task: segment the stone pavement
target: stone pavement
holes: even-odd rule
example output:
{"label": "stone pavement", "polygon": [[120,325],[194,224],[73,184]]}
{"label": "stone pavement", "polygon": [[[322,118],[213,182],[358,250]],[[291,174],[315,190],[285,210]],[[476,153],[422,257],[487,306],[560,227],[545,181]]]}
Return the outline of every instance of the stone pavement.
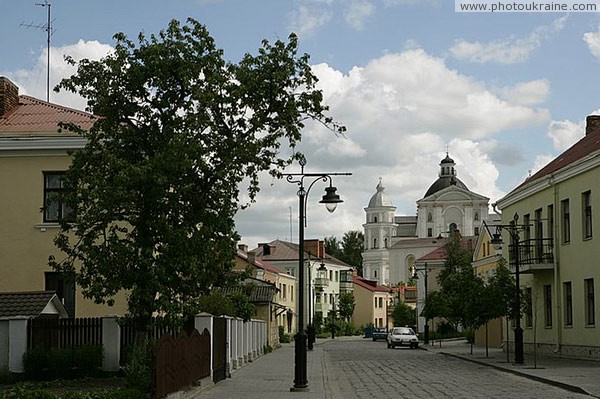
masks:
{"label": "stone pavement", "polygon": [[325,340],[318,340],[313,350],[307,352],[307,378],[309,382],[309,391],[291,393],[289,388],[293,387],[294,371],[294,344],[282,344],[282,347],[262,356],[247,364],[232,373],[231,378],[221,381],[208,389],[201,392],[195,397],[199,398],[228,399],[240,398],[251,399],[278,399],[292,397],[296,399],[323,399],[333,397],[328,391],[330,385],[327,380],[327,365],[325,365],[323,350],[321,345]]}
{"label": "stone pavement", "polygon": [[429,345],[421,345],[422,349],[445,355],[452,356],[487,366],[567,389],[573,392],[585,394],[600,398],[600,361],[572,359],[537,354],[536,357],[526,353],[524,357],[525,361],[523,365],[514,364],[514,353],[510,354],[508,363],[506,353],[498,348],[488,348],[487,355],[485,347],[474,346],[471,354],[471,345],[464,340],[457,340],[453,341],[442,341],[441,346],[439,341]]}
{"label": "stone pavement", "polygon": [[[309,391],[289,393],[293,385],[294,365],[294,344],[284,344],[281,348],[261,357],[233,372],[231,377],[214,385],[203,389],[190,397],[202,399],[206,398],[219,399],[243,398],[248,399],[278,399],[282,398],[339,399],[339,392],[335,389],[337,382],[328,380],[336,373],[329,371],[334,366],[327,360],[323,346],[331,340],[317,340],[314,350],[307,353],[307,377],[309,381]],[[444,341],[439,346],[439,341],[432,345],[421,345],[421,348],[434,353],[458,358],[484,365],[570,390],[576,393],[587,394],[600,399],[600,362],[585,360],[578,360],[538,355],[535,360],[530,354],[525,354],[525,365],[517,365],[511,362],[515,359],[511,353],[509,363],[505,353],[496,348],[489,348],[487,356],[484,347],[474,347],[471,355],[471,347],[463,340],[459,341]],[[362,338],[342,337],[335,340],[349,340]]]}

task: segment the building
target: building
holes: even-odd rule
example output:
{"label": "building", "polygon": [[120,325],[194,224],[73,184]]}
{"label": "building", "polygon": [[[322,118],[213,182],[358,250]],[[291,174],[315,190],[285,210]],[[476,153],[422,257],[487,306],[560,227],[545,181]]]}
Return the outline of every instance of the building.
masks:
{"label": "building", "polygon": [[279,327],[281,326],[287,334],[296,331],[296,324],[297,320],[294,316],[296,310],[297,290],[297,278],[286,273],[267,261],[256,259],[254,252],[248,250],[247,245],[239,245],[236,253],[234,270],[243,271],[249,271],[253,279],[257,281],[272,285],[276,291],[276,295],[265,302],[263,299],[262,308],[257,308],[258,313],[256,317],[267,322],[267,328],[269,332],[269,342],[272,347],[279,343]]}
{"label": "building", "polygon": [[363,254],[363,277],[374,280],[383,285],[393,286],[408,281],[412,275],[415,260],[437,248],[442,237],[446,237],[452,232],[458,230],[464,236],[478,236],[481,222],[488,218],[489,198],[473,192],[457,177],[456,165],[453,159],[447,155],[439,164],[440,168],[438,179],[434,181],[425,193],[424,197],[417,201],[417,216],[401,216],[395,215],[396,208],[385,192],[381,179],[376,188],[376,192],[371,198],[365,210],[366,220],[364,225],[365,247]]}
{"label": "building", "polygon": [[600,346],[597,323],[597,288],[600,278],[600,250],[598,228],[600,224],[600,186],[600,115],[587,116],[586,135],[580,140],[497,202],[496,207],[502,211],[502,224],[508,226],[511,221],[516,220],[517,226],[512,236],[504,228],[503,256],[509,260],[509,268],[514,272],[517,266],[514,254],[518,253],[521,289],[527,306],[521,324],[524,329],[524,351],[531,352],[535,348],[538,353],[546,353],[577,357],[600,358]]}
{"label": "building", "polygon": [[0,205],[3,209],[0,226],[0,292],[55,291],[65,307],[70,317],[99,316],[110,314],[124,314],[126,310],[125,298],[117,298],[113,307],[95,304],[92,300],[84,298],[81,291],[71,282],[63,279],[47,265],[49,256],[62,257],[52,242],[59,229],[58,219],[68,215],[69,210],[61,202],[62,185],[61,180],[72,161],[67,151],[83,148],[85,142],[83,138],[72,133],[61,131],[58,122],[73,122],[88,130],[94,123],[93,115],[19,94],[17,86],[5,77],[0,77],[0,180],[6,188],[0,198]]}
{"label": "building", "polygon": [[353,325],[357,327],[372,325],[375,327],[381,327],[388,328],[393,327],[393,320],[388,317],[389,309],[388,307],[392,301],[393,295],[389,287],[380,285],[375,281],[371,280],[355,275],[353,279],[354,286],[355,308],[352,319]]}
{"label": "building", "polygon": [[[305,252],[304,258],[307,269],[305,273],[307,285],[305,289],[306,307],[305,313],[306,317],[305,324],[308,325],[318,318],[324,319],[331,311],[335,311],[340,293],[352,291],[353,287],[352,280],[353,271],[351,266],[325,253],[324,241],[318,240],[305,240],[304,244]],[[250,252],[255,253],[256,259],[270,263],[291,276],[298,276],[298,260],[299,245],[281,240],[275,240],[268,243],[262,243],[255,249]],[[297,318],[297,311],[295,307],[293,317]]]}

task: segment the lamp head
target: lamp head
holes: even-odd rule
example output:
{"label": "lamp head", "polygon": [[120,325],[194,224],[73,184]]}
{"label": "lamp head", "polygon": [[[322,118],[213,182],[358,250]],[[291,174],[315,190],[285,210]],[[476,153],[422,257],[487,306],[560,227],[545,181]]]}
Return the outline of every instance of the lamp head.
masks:
{"label": "lamp head", "polygon": [[333,186],[330,186],[325,189],[326,193],[319,202],[325,204],[328,211],[330,212],[334,212],[337,206],[337,204],[343,202],[343,200],[336,193],[337,188]]}

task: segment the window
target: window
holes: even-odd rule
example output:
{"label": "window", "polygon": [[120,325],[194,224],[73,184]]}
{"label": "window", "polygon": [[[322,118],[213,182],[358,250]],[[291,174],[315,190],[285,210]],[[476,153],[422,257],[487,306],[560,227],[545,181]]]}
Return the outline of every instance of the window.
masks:
{"label": "window", "polygon": [[474,227],[474,235],[477,236],[479,235],[479,227]]}
{"label": "window", "polygon": [[283,296],[283,300],[286,300],[287,298],[287,285],[285,284],[283,284],[282,293]]}
{"label": "window", "polygon": [[44,185],[43,222],[57,222],[62,219],[68,220],[73,218],[73,210],[63,203],[63,198],[65,190],[63,185],[65,173],[63,172],[44,172]]}
{"label": "window", "polygon": [[377,249],[378,247],[377,242],[377,238],[373,238],[373,249]]}
{"label": "window", "polygon": [[75,317],[75,284],[63,278],[59,272],[45,272],[45,291],[54,291],[65,307],[68,313],[71,318]]}
{"label": "window", "polygon": [[377,216],[374,216],[373,218],[373,222],[376,223],[378,222],[378,220]]}
{"label": "window", "polygon": [[292,276],[295,276],[295,268],[291,267],[287,267],[289,268],[286,268],[286,273]]}
{"label": "window", "polygon": [[543,236],[542,213],[542,209],[540,208],[535,211],[535,232],[536,244],[535,248],[536,252],[536,257],[540,259],[543,254]]}
{"label": "window", "polygon": [[379,304],[379,308],[382,308],[383,306],[383,298],[379,297],[381,298],[378,298]]}
{"label": "window", "polygon": [[292,284],[290,287],[290,299],[293,303],[294,299],[294,287]]}
{"label": "window", "polygon": [[523,250],[522,254],[528,259],[530,257],[531,253],[531,234],[530,219],[530,215],[526,213],[523,217],[523,223],[524,227],[523,234],[523,241],[525,242],[520,245]]}
{"label": "window", "polygon": [[432,214],[430,211],[427,215],[427,222],[432,222],[433,220]]}
{"label": "window", "polygon": [[388,248],[388,239],[386,238],[384,238],[384,248]]}
{"label": "window", "polygon": [[583,235],[584,239],[590,239],[592,236],[592,216],[591,195],[591,191],[587,191],[582,194],[582,208],[583,222]]}
{"label": "window", "polygon": [[551,285],[544,285],[543,287],[544,299],[544,317],[545,327],[552,327],[552,304]]}
{"label": "window", "polygon": [[339,271],[335,271],[335,282],[338,282],[339,280]]}
{"label": "window", "polygon": [[585,279],[584,283],[586,302],[585,308],[586,316],[586,325],[590,326],[595,324],[595,309],[594,286],[594,279]]}
{"label": "window", "polygon": [[526,305],[525,312],[525,324],[526,328],[532,328],[533,324],[533,320],[532,313],[533,315],[532,300],[532,288],[528,286],[525,290]]}
{"label": "window", "polygon": [[567,199],[561,201],[562,228],[562,241],[565,245],[570,242],[570,221],[569,200]]}
{"label": "window", "polygon": [[565,320],[565,326],[572,326],[573,322],[573,314],[572,291],[572,282],[564,282],[563,287],[565,314],[564,316]]}
{"label": "window", "polygon": [[479,216],[479,212],[477,210],[474,215],[474,219],[475,221],[479,221],[480,220]]}
{"label": "window", "polygon": [[375,270],[377,269],[373,270],[373,278],[377,278],[377,270]]}

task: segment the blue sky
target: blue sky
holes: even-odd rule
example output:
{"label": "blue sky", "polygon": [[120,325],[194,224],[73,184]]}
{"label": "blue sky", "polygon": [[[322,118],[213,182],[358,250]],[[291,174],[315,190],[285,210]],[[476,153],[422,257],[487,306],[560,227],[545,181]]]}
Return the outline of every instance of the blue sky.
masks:
{"label": "blue sky", "polygon": [[[380,177],[399,214],[416,214],[416,202],[437,177],[439,161],[445,156],[446,146],[457,165],[459,177],[471,190],[487,196],[494,202],[581,137],[585,116],[600,109],[600,19],[597,13],[455,13],[452,0],[145,0],[93,0],[51,0],[54,31],[52,38],[51,85],[73,72],[61,62],[63,53],[79,58],[99,58],[111,50],[113,33],[123,32],[133,39],[141,31],[150,34],[166,27],[170,19],[195,18],[206,25],[228,60],[237,61],[246,52],[255,52],[262,39],[284,39],[293,31],[299,35],[301,51],[308,52],[334,118],[348,127],[347,139],[337,138],[315,125],[307,126],[301,150],[307,154],[309,171],[352,172],[354,176],[335,179],[345,203],[331,216],[317,205],[323,190],[317,183],[309,198],[307,237],[341,236],[349,229],[362,229],[365,207]],[[45,24],[47,8],[35,5],[43,0],[3,0],[0,21],[0,73],[16,82],[22,92],[45,100],[46,38],[44,30],[26,28],[20,24]],[[238,228],[248,246],[276,238],[290,239],[290,207],[292,214],[292,240],[297,240],[297,203],[295,186],[266,178],[255,205],[238,215]],[[85,101],[65,93],[51,94],[51,101],[77,108],[85,107]]]}

